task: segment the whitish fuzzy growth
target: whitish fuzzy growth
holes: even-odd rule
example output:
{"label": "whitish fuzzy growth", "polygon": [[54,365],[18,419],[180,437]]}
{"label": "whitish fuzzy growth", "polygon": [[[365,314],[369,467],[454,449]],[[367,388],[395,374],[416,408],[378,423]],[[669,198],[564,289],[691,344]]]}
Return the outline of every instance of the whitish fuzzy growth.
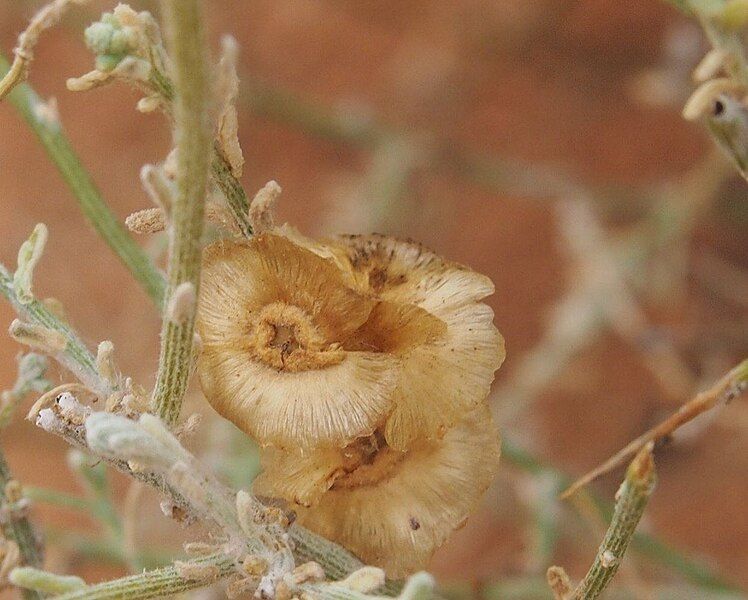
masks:
{"label": "whitish fuzzy growth", "polygon": [[17,268],[13,277],[13,285],[18,301],[23,305],[27,305],[34,299],[32,291],[33,274],[34,270],[42,255],[48,238],[48,231],[46,225],[39,223],[35,227],[30,236],[19,248],[17,263]]}
{"label": "whitish fuzzy growth", "polygon": [[257,234],[272,230],[274,226],[273,209],[282,191],[280,185],[274,181],[270,181],[260,190],[257,193],[250,204],[248,217],[253,231]]}
{"label": "whitish fuzzy growth", "polygon": [[120,4],[110,13],[104,13],[99,21],[92,24],[85,30],[85,41],[89,48],[96,55],[95,70],[76,78],[72,78],[67,81],[67,87],[72,91],[84,91],[116,79],[121,79],[144,85],[148,83],[154,71],[164,71],[165,59],[158,26],[152,16],[146,11],[136,12],[126,4]]}
{"label": "whitish fuzzy growth", "polygon": [[195,286],[190,282],[182,282],[174,291],[167,304],[166,313],[169,320],[176,325],[183,325],[194,313],[196,298]]}
{"label": "whitish fuzzy growth", "polygon": [[238,119],[235,105],[239,88],[239,79],[236,72],[238,45],[235,39],[230,36],[223,36],[222,41],[222,55],[219,63],[218,76],[216,84],[218,100],[220,107],[217,125],[217,148],[229,166],[234,177],[241,177],[244,163],[244,159],[238,137]]}
{"label": "whitish fuzzy growth", "polygon": [[166,469],[183,459],[183,451],[179,445],[155,418],[145,414],[138,423],[124,417],[102,412],[90,414],[85,423],[87,444],[94,453],[110,458],[126,458],[129,462],[136,463],[140,466],[150,468]]}
{"label": "whitish fuzzy growth", "polygon": [[101,376],[114,386],[117,381],[117,376],[113,358],[114,346],[112,342],[108,340],[104,340],[98,346],[97,351],[96,362],[97,370]]}
{"label": "whitish fuzzy growth", "polygon": [[59,331],[35,324],[30,323],[26,323],[18,319],[14,319],[9,328],[9,334],[16,341],[54,356],[64,351],[67,346],[67,338]]}

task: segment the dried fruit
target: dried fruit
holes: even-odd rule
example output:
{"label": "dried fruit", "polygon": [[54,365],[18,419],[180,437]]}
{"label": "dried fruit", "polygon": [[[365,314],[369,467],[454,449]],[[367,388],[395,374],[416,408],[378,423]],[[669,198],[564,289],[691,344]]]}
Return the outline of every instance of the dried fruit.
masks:
{"label": "dried fruit", "polygon": [[399,578],[423,567],[436,549],[443,544],[453,530],[461,525],[474,509],[496,473],[500,452],[500,440],[489,410],[483,406],[465,417],[439,440],[421,440],[405,453],[393,450],[376,437],[360,440],[343,450],[317,451],[303,457],[279,453],[266,455],[265,471],[255,481],[255,491],[261,494],[305,501],[314,505],[298,509],[298,522],[325,537],[341,544],[353,552],[366,563],[383,568],[390,578]]}
{"label": "dried fruit", "polygon": [[344,349],[343,343],[369,317],[375,301],[347,287],[342,274],[332,263],[280,236],[264,233],[247,242],[219,242],[206,249],[197,328],[203,343],[200,378],[205,395],[216,410],[262,444],[289,447],[343,446],[357,437],[371,434],[391,409],[392,393],[397,380],[398,360],[388,353]]}
{"label": "dried fruit", "polygon": [[490,279],[463,266],[446,261],[417,244],[376,235],[341,237],[344,264],[359,290],[401,307],[413,306],[444,322],[445,333],[410,345],[401,345],[393,350],[402,360],[402,370],[396,393],[393,412],[387,422],[384,432],[388,445],[402,450],[407,449],[412,441],[420,437],[437,437],[460,418],[462,414],[478,406],[487,396],[495,372],[503,361],[505,355],[503,338],[493,324],[493,310],[479,301],[494,292],[494,286]]}

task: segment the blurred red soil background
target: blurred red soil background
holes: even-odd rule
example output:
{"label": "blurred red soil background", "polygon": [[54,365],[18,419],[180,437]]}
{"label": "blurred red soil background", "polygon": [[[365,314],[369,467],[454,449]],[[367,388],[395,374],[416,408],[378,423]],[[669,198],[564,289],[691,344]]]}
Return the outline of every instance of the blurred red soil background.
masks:
{"label": "blurred red soil background", "polygon": [[[240,43],[243,86],[239,103],[241,141],[247,162],[243,183],[250,194],[273,178],[284,188],[278,214],[310,234],[374,230],[418,239],[441,254],[492,276],[498,291],[489,300],[507,344],[507,361],[497,374],[498,389],[545,334],[552,307],[575,283],[551,194],[519,194],[510,181],[540,164],[569,174],[586,187],[623,191],[611,200],[591,200],[610,233],[624,235],[657,198],[627,192],[632,189],[660,190],[664,182],[677,182],[709,152],[711,144],[699,126],[682,121],[678,110],[689,85],[685,78],[702,51],[699,31],[673,9],[656,0],[463,0],[357,1],[221,0],[205,4],[215,50],[220,34],[231,33]],[[35,280],[38,295],[58,297],[89,344],[111,338],[120,368],[145,386],[153,384],[158,347],[158,318],[146,296],[83,219],[71,195],[32,134],[8,104],[0,106],[0,262],[13,266],[18,247],[39,220],[49,225],[50,239]],[[580,475],[675,408],[636,348],[609,330],[580,352],[509,425],[501,424],[505,436],[566,473]],[[644,519],[643,529],[711,566],[731,583],[748,587],[748,423],[745,404],[733,404],[711,426],[657,454],[660,481]],[[137,179],[141,164],[160,161],[169,148],[170,134],[160,115],[142,115],[133,108],[138,95],[119,86],[76,95],[65,90],[65,79],[91,69],[92,59],[82,41],[82,28],[112,3],[94,2],[89,8],[74,10],[39,46],[30,81],[43,96],[56,96],[66,132],[115,213],[121,218],[150,204]],[[544,564],[533,564],[526,495],[538,494],[538,484],[507,465],[478,512],[436,556],[430,569],[444,581],[499,581],[561,563],[579,578],[594,554],[599,538],[560,518],[563,535]],[[688,268],[684,282],[662,300],[642,302],[652,327],[668,333],[698,384],[707,384],[748,350],[745,304],[727,302],[693,278]],[[416,160],[403,176],[397,168],[410,159],[396,144],[373,149],[319,136],[261,107],[254,95],[269,87],[289,92],[350,121],[374,119],[426,148],[447,148],[447,155],[491,155],[516,162],[505,192],[489,189],[451,167],[429,168]],[[697,261],[704,251],[738,267],[748,267],[745,182],[728,180],[681,248],[688,261]],[[76,482],[66,469],[63,444],[19,419],[1,437],[14,473],[22,482],[79,493]],[[680,40],[682,61],[674,68],[676,102],[658,106],[641,102],[633,91],[642,74],[668,66],[666,49]],[[0,5],[0,44],[7,55],[37,2],[16,1]],[[84,530],[91,525],[68,512],[39,505],[32,516],[44,526]],[[50,553],[57,566],[95,580],[119,570]],[[17,344],[0,340],[0,388],[13,385]],[[146,498],[138,512],[158,532],[165,528],[155,499]],[[390,206],[377,201],[380,190],[399,177],[406,182]],[[621,472],[595,484],[600,493],[611,499]],[[7,304],[0,302],[0,322],[8,324],[14,316]],[[193,406],[207,413],[196,389]]]}

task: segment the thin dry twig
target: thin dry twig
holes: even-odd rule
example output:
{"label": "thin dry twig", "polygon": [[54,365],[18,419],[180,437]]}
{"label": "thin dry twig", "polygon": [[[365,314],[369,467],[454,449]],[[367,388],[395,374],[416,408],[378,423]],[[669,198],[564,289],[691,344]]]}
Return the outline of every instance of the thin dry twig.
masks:
{"label": "thin dry twig", "polygon": [[748,358],[734,368],[709,389],[701,393],[685,404],[676,412],[665,420],[638,437],[609,459],[577,480],[561,494],[561,498],[567,498],[584,486],[620,465],[650,442],[655,442],[671,435],[676,429],[689,422],[699,415],[721,404],[726,403],[744,394],[748,387]]}
{"label": "thin dry twig", "polygon": [[573,591],[573,588],[569,576],[563,568],[558,566],[551,566],[547,571],[546,576],[547,582],[553,594],[554,600],[567,600]]}
{"label": "thin dry twig", "polygon": [[9,70],[0,82],[0,100],[4,98],[15,86],[25,80],[30,62],[33,61],[34,49],[42,32],[54,26],[62,17],[66,9],[71,5],[82,4],[89,0],[55,0],[45,6],[33,17],[28,26],[20,35],[18,39],[18,44],[14,50],[14,59]]}

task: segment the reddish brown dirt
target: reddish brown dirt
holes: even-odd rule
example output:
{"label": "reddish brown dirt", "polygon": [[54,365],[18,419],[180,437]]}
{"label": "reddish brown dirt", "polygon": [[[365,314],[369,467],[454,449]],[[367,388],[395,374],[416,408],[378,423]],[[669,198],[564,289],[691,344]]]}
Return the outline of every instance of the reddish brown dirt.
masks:
{"label": "reddish brown dirt", "polygon": [[[421,132],[470,150],[564,167],[590,183],[626,186],[677,178],[701,157],[710,144],[698,128],[681,120],[677,108],[647,108],[636,103],[625,94],[633,76],[657,62],[665,31],[683,20],[672,9],[651,0],[526,0],[354,1],[225,0],[211,4],[211,33],[229,32],[239,38],[243,71],[325,105],[363,105],[379,118],[406,131]],[[12,265],[18,246],[38,220],[50,225],[49,248],[37,274],[38,293],[62,299],[71,320],[92,344],[105,336],[114,341],[120,367],[145,385],[152,384],[158,347],[158,321],[147,299],[83,220],[72,198],[33,137],[7,105],[0,105],[0,261]],[[493,194],[449,172],[415,175],[407,197],[415,208],[395,229],[493,277],[498,292],[490,300],[507,343],[508,359],[496,378],[501,382],[543,334],[548,311],[570,283],[550,200]],[[593,465],[653,423],[666,408],[658,386],[636,352],[611,333],[584,352],[537,402],[523,432],[508,437],[528,439],[547,462],[576,473]],[[748,586],[748,484],[748,429],[716,425],[693,443],[661,453],[660,483],[646,518],[646,529],[686,551],[705,558],[733,581]],[[64,90],[64,79],[88,70],[91,60],[79,39],[84,18],[78,13],[42,39],[31,80],[42,95],[56,95],[68,135],[119,217],[149,204],[136,176],[143,162],[157,161],[169,147],[169,134],[159,116],[143,116],[132,108],[136,96],[118,87],[77,95]],[[246,106],[240,111],[241,138],[247,160],[244,182],[250,191],[275,178],[285,189],[279,215],[310,233],[335,231],[335,191],[366,168],[368,153],[309,136],[292,126],[255,117]],[[434,559],[433,572],[448,579],[497,579],[523,571],[525,539],[516,525],[524,520],[503,481],[488,495],[481,510]],[[683,352],[693,364],[738,358],[747,348],[744,332],[730,332],[737,339],[728,348],[713,329],[731,309],[695,284],[663,310],[653,311],[658,322],[673,324],[683,337]],[[76,491],[64,465],[63,445],[24,423],[2,434],[14,472],[25,482]],[[730,260],[747,265],[746,213],[719,204],[697,229],[698,248],[708,248]],[[34,2],[16,2],[0,7],[0,42],[7,54]],[[577,575],[595,549],[591,538],[564,547],[558,557]],[[0,340],[0,388],[12,384],[17,346]],[[41,508],[33,515],[45,523],[74,529],[86,524]],[[74,565],[74,570],[94,580],[105,574],[89,565]],[[0,322],[9,323],[14,314],[0,302]],[[600,489],[612,495],[616,478],[607,478]],[[745,405],[729,407],[746,421]],[[744,186],[730,197],[745,202]],[[742,227],[727,217],[742,213]]]}

